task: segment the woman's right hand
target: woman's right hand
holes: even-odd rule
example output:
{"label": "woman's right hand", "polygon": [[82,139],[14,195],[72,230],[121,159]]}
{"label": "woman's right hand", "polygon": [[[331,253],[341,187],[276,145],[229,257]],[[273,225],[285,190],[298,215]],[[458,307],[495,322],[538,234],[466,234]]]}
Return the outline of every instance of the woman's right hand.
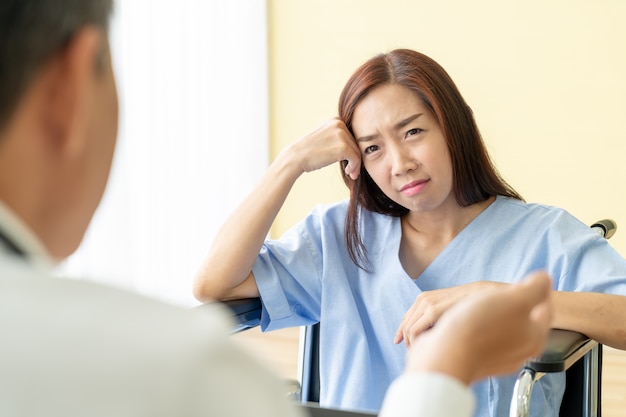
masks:
{"label": "woman's right hand", "polygon": [[345,173],[350,176],[353,180],[357,178],[360,172],[361,160],[360,150],[351,134],[344,123],[336,117],[329,120],[313,131],[289,146],[281,153],[285,156],[297,160],[303,173],[317,170],[336,162],[347,161],[345,169]]}

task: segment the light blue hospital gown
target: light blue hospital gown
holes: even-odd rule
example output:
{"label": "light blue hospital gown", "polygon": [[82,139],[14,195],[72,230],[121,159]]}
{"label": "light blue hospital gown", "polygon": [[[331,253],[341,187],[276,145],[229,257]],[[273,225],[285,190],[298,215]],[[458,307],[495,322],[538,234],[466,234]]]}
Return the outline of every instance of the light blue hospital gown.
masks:
{"label": "light blue hospital gown", "polygon": [[[264,331],[321,322],[320,367],[321,389],[320,402],[323,406],[362,410],[378,410],[391,381],[403,371],[406,349],[404,344],[393,345],[394,335],[403,315],[422,291],[456,286],[480,280],[516,282],[533,270],[546,269],[554,279],[554,289],[566,291],[590,291],[626,295],[626,261],[599,235],[562,209],[499,197],[452,241],[415,281],[404,270],[398,258],[401,233],[400,219],[369,212],[363,212],[363,236],[372,268],[370,273],[357,268],[348,255],[344,235],[344,225],[347,202],[318,207],[280,239],[266,241],[253,268],[263,303],[261,326]],[[490,378],[476,384],[477,405],[476,416],[507,416],[516,375],[503,378]],[[531,414],[538,417],[557,416],[564,387],[564,374],[552,374],[544,377],[536,384],[532,394]]]}

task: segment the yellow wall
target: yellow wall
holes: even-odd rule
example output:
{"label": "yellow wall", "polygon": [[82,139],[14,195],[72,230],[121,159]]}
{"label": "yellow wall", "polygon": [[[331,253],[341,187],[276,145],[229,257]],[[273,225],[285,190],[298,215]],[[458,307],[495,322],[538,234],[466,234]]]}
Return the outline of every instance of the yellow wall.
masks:
{"label": "yellow wall", "polygon": [[[626,2],[619,0],[531,0],[523,1],[481,0],[474,1],[356,0],[268,0],[269,10],[271,137],[272,157],[285,146],[335,115],[338,95],[348,77],[357,66],[375,54],[399,47],[416,49],[434,58],[449,72],[475,113],[479,126],[493,158],[505,178],[531,202],[539,202],[564,207],[588,224],[605,216],[615,219],[622,228],[611,241],[622,255],[626,255],[626,40]],[[335,166],[301,177],[276,222],[274,232],[277,236],[301,218],[317,203],[335,201],[348,196]]]}

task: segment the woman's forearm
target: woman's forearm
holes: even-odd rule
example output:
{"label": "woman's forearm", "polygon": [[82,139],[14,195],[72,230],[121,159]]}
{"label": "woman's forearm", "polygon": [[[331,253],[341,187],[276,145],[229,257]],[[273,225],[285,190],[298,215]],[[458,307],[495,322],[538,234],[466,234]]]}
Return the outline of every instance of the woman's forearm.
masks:
{"label": "woman's forearm", "polygon": [[251,193],[230,216],[218,231],[211,248],[194,281],[194,296],[201,301],[218,300],[258,296],[258,292],[251,273],[252,268],[270,228],[294,183],[302,172],[289,156],[287,151],[277,157]]}
{"label": "woman's forearm", "polygon": [[552,327],[579,332],[603,344],[619,349],[626,350],[626,296],[597,293],[553,291],[554,313]]}
{"label": "woman's forearm", "polygon": [[360,170],[360,150],[344,123],[335,118],[328,121],[314,131],[287,147],[280,153],[252,192],[231,215],[217,234],[211,249],[195,280],[193,289],[195,297],[202,301],[258,296],[258,291],[251,270],[272,224],[297,178],[305,172],[310,172],[340,161],[347,161],[345,172],[354,179],[358,177]]}

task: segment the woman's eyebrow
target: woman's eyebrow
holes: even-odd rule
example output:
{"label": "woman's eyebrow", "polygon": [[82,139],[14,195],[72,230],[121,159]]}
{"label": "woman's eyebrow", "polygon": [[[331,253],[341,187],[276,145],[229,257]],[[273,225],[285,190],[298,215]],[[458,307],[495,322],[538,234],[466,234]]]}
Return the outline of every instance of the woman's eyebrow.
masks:
{"label": "woman's eyebrow", "polygon": [[[424,113],[419,113],[410,116],[400,121],[394,125],[394,130],[399,130],[403,128],[407,125],[420,117]],[[373,140],[378,137],[378,134],[374,134],[370,135],[362,136],[355,138],[357,142],[367,142]]]}
{"label": "woman's eyebrow", "polygon": [[377,137],[378,137],[378,134],[375,134],[371,135],[363,136],[356,138],[355,138],[357,142],[367,142],[373,140]]}
{"label": "woman's eyebrow", "polygon": [[398,130],[404,127],[418,118],[423,115],[423,113],[419,113],[410,116],[404,119],[397,123],[394,127],[395,130]]}

